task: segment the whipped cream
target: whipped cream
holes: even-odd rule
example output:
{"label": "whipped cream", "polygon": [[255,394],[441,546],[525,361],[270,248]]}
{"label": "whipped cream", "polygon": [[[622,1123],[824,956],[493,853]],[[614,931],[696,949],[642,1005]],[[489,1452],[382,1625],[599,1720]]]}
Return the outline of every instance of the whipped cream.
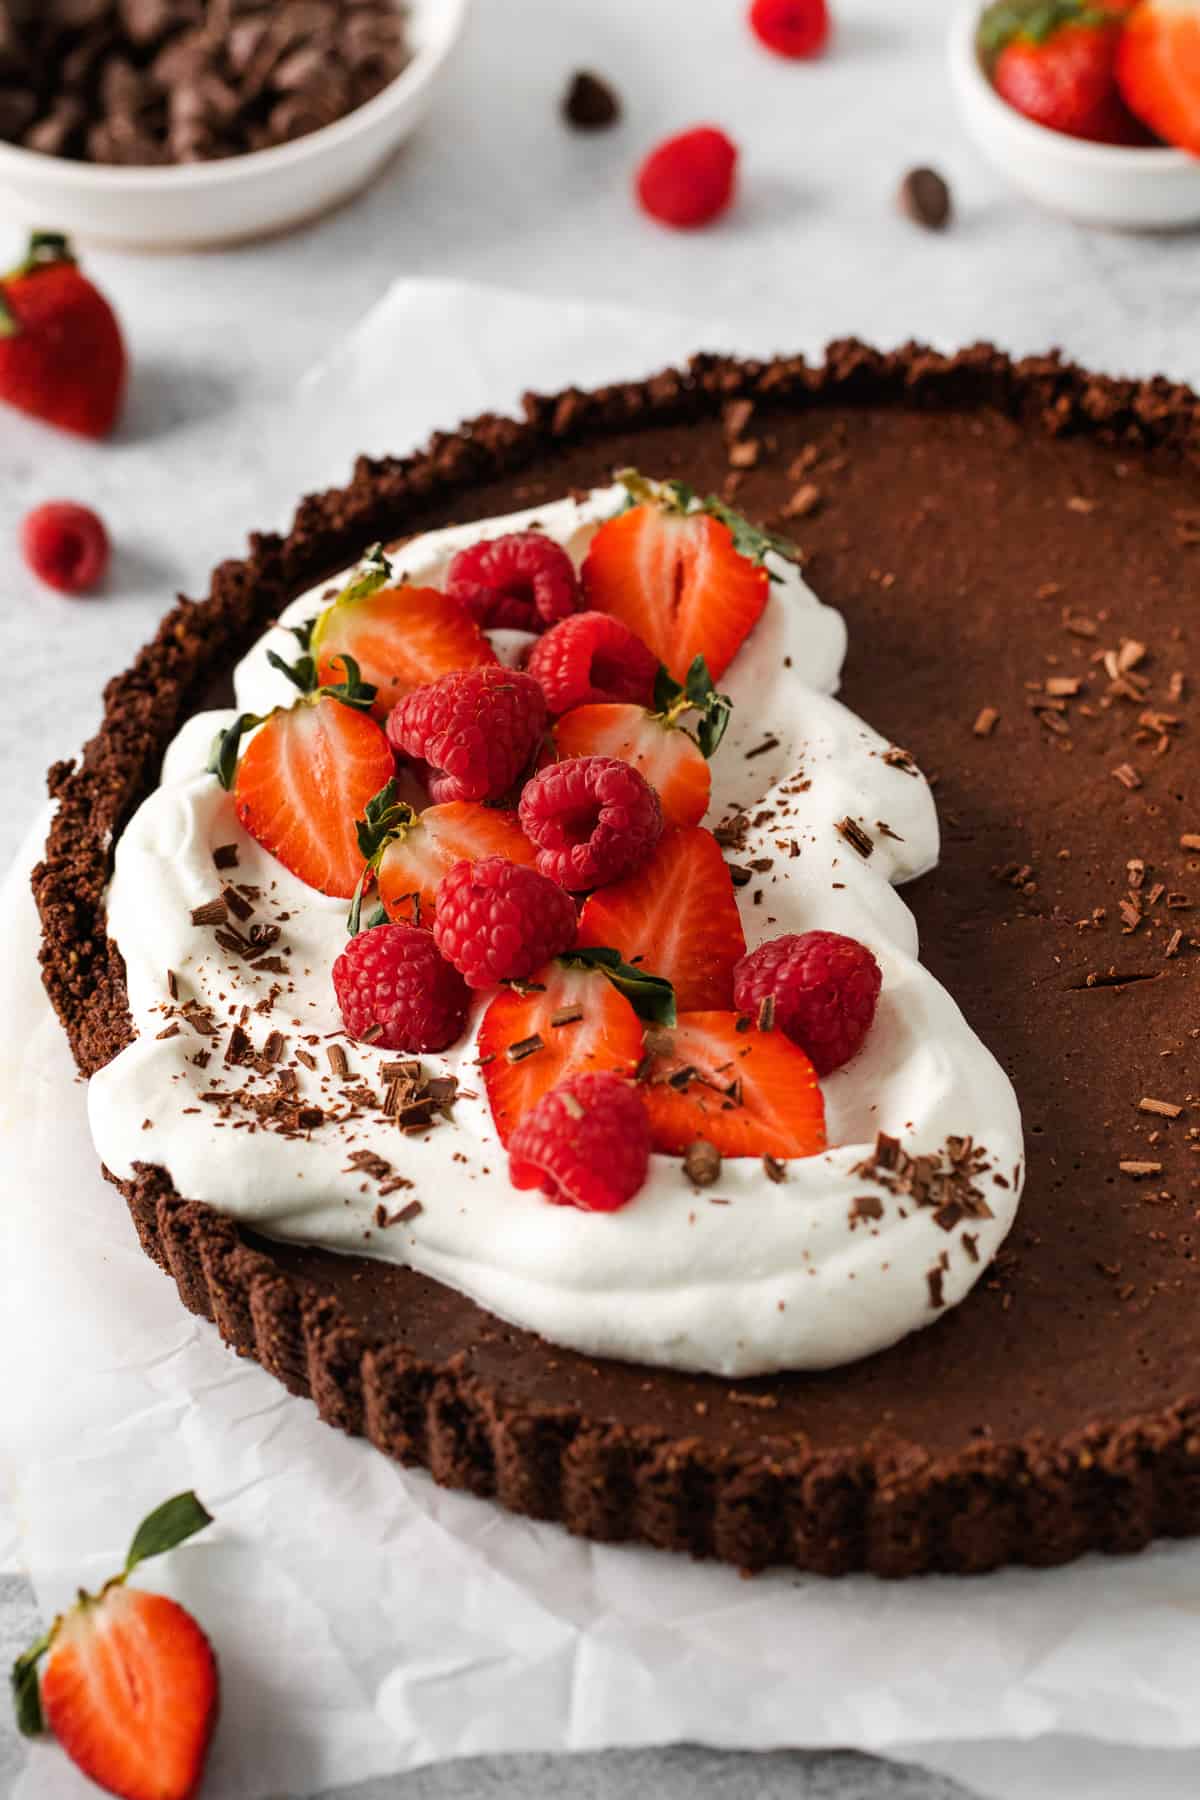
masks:
{"label": "whipped cream", "polygon": [[[944,988],[919,964],[916,923],[895,888],[934,866],[940,849],[935,806],[925,778],[833,697],[847,642],[842,617],[816,600],[795,566],[769,555],[772,584],[766,611],[721,684],[735,701],[731,725],[714,762],[710,824],[743,813],[745,833],[731,859],[759,868],[737,897],[750,947],[782,933],[831,928],[864,941],[878,957],[884,979],[876,1022],[859,1057],[823,1083],[830,1145],[826,1154],[787,1163],[785,1180],[772,1182],[758,1159],[726,1159],[714,1188],[696,1191],[679,1160],[655,1155],[645,1188],[619,1213],[592,1216],[511,1187],[475,1060],[479,1001],[462,1043],[423,1065],[461,1082],[452,1118],[407,1136],[373,1104],[397,1055],[343,1039],[329,971],[345,942],[346,902],[318,895],[288,873],[238,826],[231,797],[203,769],[213,736],[234,714],[203,714],[188,721],[166,755],[161,782],[118,840],[107,925],[125,960],[136,1040],[90,1081],[89,1108],[96,1149],[113,1174],[129,1179],[137,1162],[165,1164],[180,1194],[208,1203],[271,1237],[407,1264],[462,1292],[501,1318],[582,1352],[734,1377],[838,1365],[882,1349],[962,1300],[993,1258],[1017,1210],[1025,1162],[1018,1106],[1011,1084]],[[537,524],[581,562],[596,526],[619,507],[619,488],[429,534],[406,543],[395,561],[406,580],[438,586],[453,552],[481,537]],[[288,1135],[260,1122],[236,1097],[269,1093],[279,1069],[226,1062],[230,1033],[239,1019],[255,1052],[279,1032],[300,1100],[326,1113],[312,1131]],[[908,1155],[938,1158],[959,1139],[975,1145],[969,1206],[920,1204],[909,1181],[872,1163],[879,1133],[896,1137]],[[293,603],[235,671],[237,709],[262,714],[295,696],[266,653],[296,654],[288,627],[316,615],[330,589],[326,584]],[[257,970],[190,917],[229,880],[251,890],[255,920],[281,928],[267,967]],[[397,1189],[350,1158],[372,1151],[413,1186]],[[837,829],[849,818],[875,846],[867,858]],[[328,1066],[327,1045],[343,1045],[352,1074],[340,1079]],[[528,640],[511,632],[495,638],[501,655],[514,660]],[[213,850],[236,844],[237,870],[217,872]],[[223,1106],[203,1098],[215,1085],[236,1098]]]}

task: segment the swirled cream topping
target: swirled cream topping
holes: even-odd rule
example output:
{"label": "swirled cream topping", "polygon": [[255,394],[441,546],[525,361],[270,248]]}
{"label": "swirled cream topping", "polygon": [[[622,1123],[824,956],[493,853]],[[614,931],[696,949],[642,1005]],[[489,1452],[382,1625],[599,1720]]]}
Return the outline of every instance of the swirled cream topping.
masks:
{"label": "swirled cream topping", "polygon": [[[847,933],[871,947],[884,973],[878,1016],[861,1053],[823,1084],[831,1148],[771,1178],[758,1159],[727,1159],[713,1188],[695,1189],[679,1159],[655,1155],[645,1188],[619,1213],[590,1215],[511,1187],[476,1065],[477,1007],[464,1040],[445,1055],[422,1058],[426,1074],[458,1078],[454,1107],[405,1132],[382,1108],[397,1056],[344,1038],[329,972],[346,939],[346,903],[319,895],[291,875],[239,827],[232,799],[204,769],[212,739],[233,713],[194,716],[168,750],[161,781],[120,837],[108,902],[108,927],[125,960],[136,1040],[90,1081],[89,1109],[97,1151],[112,1173],[128,1179],[139,1162],[166,1165],[180,1194],[208,1203],[272,1238],[412,1265],[511,1322],[581,1352],[733,1377],[838,1365],[883,1349],[963,1300],[994,1256],[1017,1210],[1025,1158],[1013,1087],[945,989],[920,965],[915,922],[896,889],[936,864],[940,838],[931,790],[911,761],[833,698],[847,642],[842,617],[816,599],[795,566],[771,555],[768,607],[721,683],[735,702],[732,723],[715,759],[709,823],[738,820],[737,861],[755,874],[737,893],[748,944],[818,928]],[[581,563],[596,527],[620,505],[620,490],[605,489],[526,512],[430,533],[405,545],[399,562],[408,581],[439,586],[452,553],[483,536],[539,525]],[[266,653],[296,654],[288,626],[311,618],[324,603],[325,588],[300,597],[236,669],[237,710],[262,714],[295,696]],[[238,897],[225,922],[204,923],[224,884]],[[495,640],[510,660],[527,641],[509,632]]]}

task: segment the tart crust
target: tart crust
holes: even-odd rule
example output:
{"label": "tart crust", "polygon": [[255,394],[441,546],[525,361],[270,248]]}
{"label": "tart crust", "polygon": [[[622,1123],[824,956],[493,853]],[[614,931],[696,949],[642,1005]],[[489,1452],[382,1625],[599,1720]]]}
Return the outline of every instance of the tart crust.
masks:
{"label": "tart crust", "polygon": [[[128,672],[108,684],[103,725],[80,759],[50,770],[57,811],[33,885],[43,927],[43,978],[83,1074],[105,1065],[132,1037],[121,956],[105,934],[104,897],[114,839],[157,778],[164,750],[187,715],[221,695],[234,663],[292,596],[354,560],[366,544],[548,499],[630,460],[710,486],[730,477],[729,438],[757,446],[736,459],[737,504],[756,517],[792,516],[816,591],[850,617],[846,700],[938,774],[945,845],[941,868],[906,893],[924,931],[924,956],[1011,1070],[1028,1126],[1030,1178],[1011,1244],[965,1304],[880,1357],[820,1376],[732,1383],[585,1359],[502,1324],[463,1297],[408,1269],[271,1244],[174,1190],[166,1169],[146,1164],[122,1189],[145,1251],[176,1281],[182,1301],[336,1425],[442,1481],[596,1539],[636,1540],[756,1569],[777,1562],[831,1575],[864,1568],[886,1576],[1064,1562],[1088,1550],[1119,1552],[1200,1530],[1200,1288],[1190,1242],[1200,1180],[1187,1120],[1139,1113],[1139,1095],[1183,1104],[1196,1064],[1199,872],[1189,878],[1186,846],[1200,775],[1186,717],[1187,608],[1200,568],[1200,399],[1179,385],[1097,378],[1049,356],[1015,363],[985,345],[948,358],[914,345],[885,356],[853,341],[831,345],[823,364],[702,358],[645,382],[526,399],[522,421],[487,415],[407,459],[358,462],[350,486],[303,500],[289,535],[253,537],[246,558],[220,565],[204,602],[180,601]],[[1157,1165],[1143,1181],[1120,1170],[1122,1160]],[[1132,643],[1115,678],[1102,653]],[[1057,707],[1054,677],[1082,684]]]}

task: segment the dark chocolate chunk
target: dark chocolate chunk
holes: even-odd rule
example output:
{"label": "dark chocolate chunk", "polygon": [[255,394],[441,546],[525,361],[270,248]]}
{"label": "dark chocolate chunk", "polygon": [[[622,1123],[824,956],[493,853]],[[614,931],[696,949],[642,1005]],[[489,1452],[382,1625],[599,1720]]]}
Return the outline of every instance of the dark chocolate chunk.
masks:
{"label": "dark chocolate chunk", "polygon": [[562,103],[563,116],[568,124],[578,130],[594,130],[607,128],[615,123],[620,115],[620,104],[612,88],[598,76],[586,71],[579,71],[573,76]]}
{"label": "dark chocolate chunk", "polygon": [[944,229],[950,221],[952,213],[952,202],[950,190],[944,178],[933,169],[924,166],[912,169],[904,177],[899,187],[898,198],[901,209],[913,222],[927,229],[936,231]]}

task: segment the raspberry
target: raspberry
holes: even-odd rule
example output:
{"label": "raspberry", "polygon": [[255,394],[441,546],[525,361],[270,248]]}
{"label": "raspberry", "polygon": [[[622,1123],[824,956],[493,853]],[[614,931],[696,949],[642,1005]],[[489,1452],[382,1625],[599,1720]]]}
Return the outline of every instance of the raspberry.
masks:
{"label": "raspberry", "polygon": [[56,501],[43,504],[27,514],[21,525],[21,548],[27,564],[42,581],[63,593],[78,594],[96,586],[106,571],[110,555],[109,539],[104,524],[95,512],[76,503]]}
{"label": "raspberry", "polygon": [[814,57],[823,50],[829,38],[830,22],[826,0],[753,0],[749,13],[749,21],[752,29],[763,45],[778,55],[794,59]]}
{"label": "raspberry", "polygon": [[461,974],[441,955],[430,933],[405,924],[386,924],[369,929],[352,938],[333,965],[332,978],[345,1027],[350,1036],[390,1050],[439,1052],[454,1042],[464,1031],[470,994]]}
{"label": "raspberry", "polygon": [[713,127],[699,127],[669,138],[650,152],[637,173],[636,192],[643,209],[658,221],[677,228],[694,228],[710,222],[726,209],[733,197],[738,149],[724,133]]}
{"label": "raspberry", "polygon": [[392,710],[387,723],[388,738],[397,750],[431,765],[430,794],[436,802],[500,799],[513,785],[532,758],[546,725],[546,704],[540,685],[529,675],[496,665],[449,674],[406,695]]}
{"label": "raspberry", "polygon": [[618,1210],[634,1197],[647,1177],[650,1152],[650,1126],[645,1104],[631,1083],[612,1073],[598,1072],[572,1075],[549,1091],[517,1126],[510,1141],[510,1179],[517,1189],[538,1187],[557,1205],[572,1205],[584,1211],[607,1212]]}
{"label": "raspberry", "polygon": [[556,716],[588,703],[631,703],[651,706],[659,661],[641,639],[617,618],[599,611],[580,612],[554,626],[534,645],[525,668],[542,686],[551,716]]}
{"label": "raspberry", "polygon": [[773,1024],[807,1053],[820,1076],[828,1075],[848,1062],[859,1050],[874,1020],[882,976],[873,952],[855,939],[825,931],[813,932],[780,936],[743,957],[734,970],[734,1000],[738,1011],[759,1018],[764,1000],[773,999]]}
{"label": "raspberry", "polygon": [[460,601],[483,629],[519,629],[538,633],[577,610],[581,603],[578,575],[564,548],[538,531],[522,531],[484,540],[455,554],[448,568],[445,591]]}
{"label": "raspberry", "polygon": [[501,981],[525,978],[574,944],[577,927],[575,903],[563,888],[528,866],[516,865],[500,855],[475,861],[461,860],[450,868],[437,887],[434,938],[441,953],[460,971],[470,988],[483,988]]}
{"label": "raspberry", "polygon": [[597,888],[628,874],[649,856],[662,834],[663,822],[659,796],[635,767],[618,759],[604,756],[585,756],[550,765],[535,775],[522,792],[519,808],[520,822],[528,838],[538,847],[537,867],[542,873],[572,892]]}

